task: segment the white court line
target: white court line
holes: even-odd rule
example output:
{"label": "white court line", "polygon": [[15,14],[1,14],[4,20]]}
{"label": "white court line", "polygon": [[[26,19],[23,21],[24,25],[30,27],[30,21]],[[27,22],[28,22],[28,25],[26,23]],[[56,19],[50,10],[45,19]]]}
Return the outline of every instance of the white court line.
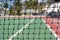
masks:
{"label": "white court line", "polygon": [[13,38],[17,35],[19,34],[17,33],[21,33],[23,30],[23,29],[28,27],[30,23],[34,21],[34,19],[33,19],[29,22],[23,27],[13,35],[7,40],[12,40],[12,38]]}
{"label": "white court line", "polygon": [[[60,38],[57,38],[58,37],[55,33],[53,30],[52,32],[52,30],[48,24],[46,24],[49,29],[53,34],[57,39],[58,40],[60,40]],[[46,23],[44,19],[42,17],[43,22]]]}

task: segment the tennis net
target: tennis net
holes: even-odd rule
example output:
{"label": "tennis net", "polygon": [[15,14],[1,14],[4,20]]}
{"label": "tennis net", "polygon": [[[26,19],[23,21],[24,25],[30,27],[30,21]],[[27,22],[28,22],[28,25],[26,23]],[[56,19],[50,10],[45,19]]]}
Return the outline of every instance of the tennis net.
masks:
{"label": "tennis net", "polygon": [[[51,18],[47,18],[45,16],[2,16],[0,17],[0,40],[56,40],[59,39],[60,36],[59,36],[59,31],[58,30],[56,30],[56,28],[55,28],[56,26],[54,26],[54,25],[57,25],[53,23],[51,23],[51,21],[53,22],[51,19]],[[46,21],[47,20],[47,21]],[[52,25],[53,25],[53,26]],[[56,33],[57,32],[57,33]]]}

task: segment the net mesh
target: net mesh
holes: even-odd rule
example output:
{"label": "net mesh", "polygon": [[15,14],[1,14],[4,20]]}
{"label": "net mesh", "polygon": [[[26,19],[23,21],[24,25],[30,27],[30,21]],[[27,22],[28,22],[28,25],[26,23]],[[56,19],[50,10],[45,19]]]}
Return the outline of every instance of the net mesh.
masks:
{"label": "net mesh", "polygon": [[[4,14],[4,17],[2,12],[0,12],[2,14],[0,15],[0,40],[60,40],[60,18],[59,18],[60,17],[59,15],[60,15],[58,10],[58,12],[54,12],[54,11],[50,12],[50,14],[47,13],[49,12],[50,9],[52,8],[49,9],[49,7],[47,7],[45,8],[44,6],[46,6],[49,3],[47,2],[47,4],[46,4],[42,2],[42,3],[34,6],[35,6],[38,8],[35,8],[32,6],[34,4],[30,5],[31,7],[33,7],[34,9],[33,10],[35,10],[35,11],[31,11],[33,9],[29,7],[27,7],[28,9],[30,9],[30,11],[27,10],[26,8],[24,9],[25,11],[24,15],[21,13],[20,15],[19,12],[22,12],[18,10],[20,10],[18,5],[22,6],[19,4],[18,3],[20,3],[18,1],[17,6],[14,6],[17,7],[18,6],[18,8],[17,8],[17,15],[15,11],[16,11],[16,8],[13,10],[13,9],[10,9],[8,12],[6,9],[4,13],[9,13],[10,12],[10,14]],[[54,13],[56,14],[56,13],[58,13],[58,16],[55,15],[53,15]],[[27,5],[29,6],[29,3],[27,2]],[[49,6],[54,3],[50,3]],[[38,13],[36,11],[38,9],[39,12]],[[43,11],[42,9],[44,9]],[[53,7],[54,8],[55,6]],[[24,5],[26,5],[24,4]],[[45,5],[43,6],[43,5]],[[28,12],[30,12],[28,13]],[[33,12],[35,12],[33,13]],[[16,0],[15,0],[16,1]],[[37,4],[37,3],[36,4]],[[22,4],[23,5],[23,4]],[[13,7],[14,8],[14,7]],[[24,8],[24,7],[23,7]],[[56,9],[57,10],[57,9]],[[24,11],[23,11],[24,12]],[[51,16],[52,15],[52,16]]]}
{"label": "net mesh", "polygon": [[[45,18],[45,17],[37,17],[37,16],[33,16],[33,17],[31,16],[28,17],[27,18],[24,16],[24,18],[23,17],[16,17],[16,16],[15,17],[0,17],[0,40],[56,40],[56,38],[52,32],[49,27],[47,27],[47,25],[46,25],[47,23],[45,23],[42,18]],[[53,23],[50,23],[51,24],[51,27]],[[47,18],[46,19],[47,20]],[[56,32],[58,32],[56,31]],[[55,29],[56,30],[56,29]]]}

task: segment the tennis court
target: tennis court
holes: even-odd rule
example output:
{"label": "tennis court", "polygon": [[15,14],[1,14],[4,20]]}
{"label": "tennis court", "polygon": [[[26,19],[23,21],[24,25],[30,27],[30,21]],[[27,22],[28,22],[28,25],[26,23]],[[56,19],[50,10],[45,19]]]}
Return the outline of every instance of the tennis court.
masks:
{"label": "tennis court", "polygon": [[57,39],[49,29],[46,24],[46,23],[43,22],[42,18],[26,18],[12,17],[0,17],[0,40],[57,40]]}

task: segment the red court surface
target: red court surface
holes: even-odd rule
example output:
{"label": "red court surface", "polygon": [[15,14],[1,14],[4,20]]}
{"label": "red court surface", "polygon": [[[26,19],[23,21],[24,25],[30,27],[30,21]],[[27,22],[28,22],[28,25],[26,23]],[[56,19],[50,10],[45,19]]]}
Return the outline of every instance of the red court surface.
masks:
{"label": "red court surface", "polygon": [[48,17],[50,18],[44,17],[43,18],[47,25],[49,25],[50,29],[52,29],[52,30],[56,35],[56,37],[60,39],[60,18],[52,18]]}

